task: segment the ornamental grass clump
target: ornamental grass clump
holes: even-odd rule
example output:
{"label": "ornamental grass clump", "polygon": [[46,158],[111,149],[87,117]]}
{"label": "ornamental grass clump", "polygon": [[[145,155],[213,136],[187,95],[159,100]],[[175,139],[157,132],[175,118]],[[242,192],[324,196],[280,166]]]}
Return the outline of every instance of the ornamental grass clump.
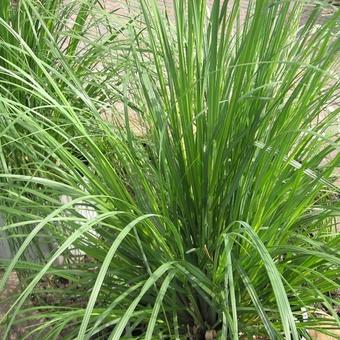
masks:
{"label": "ornamental grass clump", "polygon": [[[339,139],[334,128],[339,110],[335,104],[339,98],[338,76],[334,70],[339,49],[338,24],[340,12],[336,12],[316,28],[322,7],[316,5],[304,23],[300,22],[305,3],[267,0],[250,1],[245,17],[241,16],[240,1],[214,1],[210,8],[205,0],[173,1],[174,14],[167,14],[153,1],[140,0],[141,15],[135,14],[121,26],[110,32],[118,14],[101,11],[96,2],[85,2],[78,10],[78,17],[86,11],[86,18],[77,20],[74,28],[51,29],[60,19],[61,6],[42,8],[36,1],[22,0],[34,44],[29,43],[21,30],[16,30],[11,20],[1,17],[1,29],[10,39],[0,38],[0,50],[14,51],[0,58],[0,177],[1,213],[6,223],[1,229],[7,236],[13,250],[13,260],[1,262],[5,272],[0,283],[3,289],[11,272],[17,271],[22,288],[2,320],[7,338],[17,323],[34,321],[26,335],[45,338],[110,339],[166,338],[173,339],[237,339],[255,336],[279,339],[309,338],[308,330],[315,329],[327,334],[333,334],[339,326],[337,291],[339,287],[339,237],[336,231],[336,218],[339,214],[336,168],[339,164]],[[97,14],[101,19],[98,25],[107,29],[96,39],[84,38],[92,29],[86,26]],[[35,46],[38,38],[49,51],[40,53]],[[133,128],[132,119],[142,126],[143,134]],[[57,41],[64,34],[72,40],[61,44]],[[16,53],[30,58],[9,58]],[[47,254],[42,245],[52,250]]]}

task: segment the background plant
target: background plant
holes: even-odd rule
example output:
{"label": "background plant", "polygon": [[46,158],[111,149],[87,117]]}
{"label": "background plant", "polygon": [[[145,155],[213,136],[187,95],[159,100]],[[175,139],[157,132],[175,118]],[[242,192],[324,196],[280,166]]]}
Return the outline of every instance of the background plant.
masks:
{"label": "background plant", "polygon": [[[30,57],[30,64],[17,57],[9,68],[9,56],[3,57],[1,97],[1,210],[7,220],[4,227],[16,250],[13,260],[5,264],[6,271],[0,286],[4,285],[12,269],[21,273],[22,291],[4,319],[8,335],[13,324],[27,320],[44,318],[44,322],[32,330],[33,336],[81,338],[197,338],[216,333],[218,337],[236,339],[240,336],[265,335],[272,339],[309,337],[306,329],[314,328],[330,332],[340,324],[336,311],[338,302],[332,293],[340,286],[336,275],[339,265],[335,219],[339,210],[334,172],[339,160],[339,155],[328,158],[338,147],[338,136],[330,136],[338,110],[328,112],[327,108],[338,100],[338,79],[333,70],[339,47],[337,32],[339,11],[315,31],[320,7],[316,8],[304,25],[299,25],[304,4],[263,0],[251,1],[243,25],[240,16],[240,2],[220,4],[217,0],[209,11],[205,1],[174,2],[175,15],[173,20],[165,17],[154,2],[140,1],[144,24],[133,19],[107,40],[107,33],[94,43],[86,39],[86,55],[80,45],[89,18],[76,20],[81,27],[55,29],[60,7],[42,10],[39,4],[25,0],[25,16],[34,16],[42,29],[38,36],[52,45],[48,53],[40,52],[5,18],[1,21],[3,29],[13,41],[1,44]],[[54,250],[48,258],[42,254],[41,262],[29,263],[28,249],[37,239],[40,245],[46,237]],[[111,101],[120,100],[124,107],[114,124],[103,119],[101,112]],[[129,123],[135,115],[145,127],[143,136],[137,135]],[[57,38],[65,29],[76,41],[59,44]],[[78,261],[70,250],[72,245],[84,253],[83,261]],[[80,213],[79,207],[96,212],[89,220]],[[100,65],[98,76],[92,79],[102,55],[110,61]],[[323,309],[331,318],[320,319],[315,311]],[[8,95],[7,86],[18,90],[19,96]],[[309,320],[302,323],[302,308],[307,309]],[[62,267],[54,264],[61,254],[65,257]],[[68,195],[69,201],[61,203],[61,195]],[[24,305],[31,296],[35,305]],[[92,15],[97,7],[93,6],[86,13]],[[33,31],[34,20],[28,20]]]}

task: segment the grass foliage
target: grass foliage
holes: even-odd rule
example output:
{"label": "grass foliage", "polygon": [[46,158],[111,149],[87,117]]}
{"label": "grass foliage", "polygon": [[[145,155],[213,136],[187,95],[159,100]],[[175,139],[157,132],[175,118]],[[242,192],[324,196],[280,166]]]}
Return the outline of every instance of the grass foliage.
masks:
{"label": "grass foliage", "polygon": [[[166,16],[155,1],[140,0],[141,15],[123,21],[115,12],[107,13],[97,1],[45,1],[43,5],[33,0],[1,0],[0,8],[0,211],[6,222],[2,229],[13,249],[13,260],[0,262],[5,271],[0,283],[0,290],[4,288],[11,272],[16,271],[20,277],[21,289],[2,321],[7,338],[16,324],[29,321],[34,327],[27,328],[27,336],[49,339],[133,339],[142,338],[199,339],[215,334],[220,339],[250,338],[254,335],[278,339],[310,338],[306,329],[318,329],[327,334],[340,326],[338,314],[339,302],[334,294],[339,287],[339,237],[335,229],[339,208],[335,170],[339,163],[339,139],[334,128],[339,111],[335,104],[339,97],[339,80],[334,71],[339,49],[338,25],[340,10],[315,29],[322,6],[316,6],[302,26],[303,2],[263,0],[250,1],[245,19],[240,17],[240,1],[226,2],[215,1],[209,8],[205,0],[174,1],[174,17]],[[86,209],[92,217],[83,216]],[[136,121],[142,132],[133,126]],[[321,311],[329,317],[320,318]]]}

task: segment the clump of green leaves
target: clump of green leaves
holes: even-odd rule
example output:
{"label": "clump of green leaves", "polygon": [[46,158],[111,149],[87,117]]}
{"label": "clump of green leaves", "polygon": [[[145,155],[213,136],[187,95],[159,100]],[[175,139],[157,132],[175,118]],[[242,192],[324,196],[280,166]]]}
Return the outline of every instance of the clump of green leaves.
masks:
{"label": "clump of green leaves", "polygon": [[[334,171],[339,162],[338,137],[332,135],[332,126],[340,110],[326,110],[338,100],[339,80],[333,70],[339,47],[337,32],[339,11],[314,30],[321,9],[317,6],[305,23],[301,24],[302,3],[265,0],[250,1],[245,18],[240,16],[240,1],[226,2],[215,1],[209,10],[206,1],[174,1],[174,18],[166,18],[155,2],[141,0],[142,20],[130,20],[106,46],[104,36],[89,53],[90,71],[95,72],[99,50],[107,57],[114,39],[116,67],[113,75],[111,62],[100,65],[105,78],[93,91],[82,71],[83,54],[69,42],[65,51],[59,44],[53,44],[55,52],[44,58],[24,44],[25,37],[13,33],[5,19],[1,21],[3,28],[15,37],[22,53],[29,53],[37,70],[29,79],[34,80],[30,86],[24,67],[17,61],[16,82],[11,75],[9,85],[36,99],[29,104],[20,98],[10,98],[2,85],[0,96],[1,207],[7,222],[3,229],[16,244],[16,252],[0,284],[2,289],[11,270],[22,272],[23,289],[3,320],[7,325],[6,337],[13,324],[25,319],[32,308],[41,312],[28,318],[45,320],[30,332],[35,336],[76,338],[200,338],[212,333],[221,339],[257,336],[291,339],[309,338],[307,330],[314,328],[330,334],[339,324],[336,295],[332,294],[339,286],[339,259],[335,219],[339,211]],[[31,265],[26,257],[30,245],[45,238],[55,249]],[[120,129],[103,119],[100,113],[111,98],[121,99],[123,110],[117,112]],[[136,115],[146,128],[141,138],[131,127],[131,115]],[[63,304],[44,300],[45,291],[64,296]],[[34,307],[24,307],[31,294],[38,297]],[[82,251],[82,261],[76,261],[71,245]],[[57,33],[45,26],[44,33],[52,39]],[[52,60],[63,60],[63,67],[54,69]],[[49,283],[43,294],[38,288],[47,279]],[[72,28],[78,42],[84,32]],[[62,254],[65,258],[62,267],[55,264]],[[47,18],[45,13],[37,18],[42,25]],[[118,81],[114,86],[108,85],[111,76]],[[321,309],[329,318],[318,318]],[[61,195],[68,195],[68,202],[60,200]],[[89,219],[84,210],[95,212]],[[41,8],[26,0],[34,9]],[[0,77],[7,73],[3,66]],[[28,160],[23,167],[21,158]],[[67,284],[60,285],[61,277]],[[303,322],[303,313],[309,318]]]}

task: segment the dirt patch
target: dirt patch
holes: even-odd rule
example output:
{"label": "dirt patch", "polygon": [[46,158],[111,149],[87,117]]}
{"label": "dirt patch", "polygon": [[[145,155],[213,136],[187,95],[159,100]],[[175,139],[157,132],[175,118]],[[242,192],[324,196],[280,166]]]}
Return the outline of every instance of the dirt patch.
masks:
{"label": "dirt patch", "polygon": [[[19,281],[18,277],[16,273],[11,273],[5,289],[0,294],[0,321],[4,317],[6,313],[11,306],[11,297],[19,291]],[[8,339],[15,340],[23,338],[26,333],[25,327],[21,326],[16,326],[10,334]],[[3,338],[6,326],[0,326],[0,339]],[[0,278],[1,278],[3,273],[0,273]]]}

